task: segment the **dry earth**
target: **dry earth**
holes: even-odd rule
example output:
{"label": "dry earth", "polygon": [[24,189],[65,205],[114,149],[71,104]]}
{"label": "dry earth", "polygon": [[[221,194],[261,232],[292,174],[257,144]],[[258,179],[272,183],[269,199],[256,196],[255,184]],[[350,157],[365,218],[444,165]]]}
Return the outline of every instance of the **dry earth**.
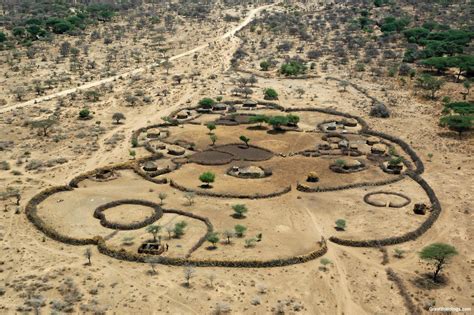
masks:
{"label": "dry earth", "polygon": [[[443,208],[440,218],[428,232],[415,241],[388,247],[389,263],[382,266],[382,254],[378,249],[352,248],[329,243],[326,257],[333,262],[323,271],[319,259],[299,265],[262,269],[197,268],[189,288],[183,286],[185,268],[157,265],[157,275],[149,275],[149,265],[120,261],[101,254],[92,246],[92,266],[85,266],[84,247],[66,245],[46,237],[29,222],[23,212],[25,204],[33,195],[50,186],[64,184],[77,175],[95,168],[129,160],[130,138],[132,131],[158,121],[176,108],[195,105],[201,97],[223,95],[225,99],[231,99],[232,79],[240,74],[229,69],[231,56],[240,43],[238,37],[224,37],[201,51],[197,60],[193,60],[192,53],[175,60],[169,77],[162,68],[143,68],[137,81],[125,76],[113,79],[113,91],[104,93],[99,101],[90,104],[93,120],[79,121],[76,116],[85,103],[65,97],[66,93],[56,94],[61,97],[40,102],[12,103],[0,108],[0,141],[13,141],[13,145],[0,153],[12,169],[0,171],[0,187],[19,187],[21,191],[20,214],[16,214],[13,200],[1,201],[0,228],[0,313],[11,314],[22,312],[20,308],[32,293],[41,294],[47,301],[41,312],[49,313],[53,301],[72,301],[74,313],[98,311],[121,314],[209,314],[228,305],[232,314],[270,314],[282,309],[287,313],[320,314],[408,314],[395,284],[387,279],[385,268],[390,267],[402,278],[416,305],[422,307],[430,301],[436,301],[436,306],[472,307],[473,232],[472,228],[473,194],[473,137],[460,140],[440,131],[434,114],[434,106],[395,84],[363,78],[352,78],[352,82],[364,87],[370,95],[382,99],[388,95],[403,100],[391,107],[392,117],[385,120],[368,117],[366,97],[350,87],[343,93],[335,82],[321,78],[294,80],[277,77],[258,80],[256,91],[271,86],[281,93],[278,104],[288,107],[330,107],[363,117],[373,129],[388,133],[406,140],[418,153],[427,167],[423,176],[437,193]],[[375,208],[362,203],[363,194],[378,189],[370,188],[311,195],[294,191],[278,199],[265,200],[265,209],[257,199],[245,202],[258,219],[245,221],[250,230],[263,231],[264,243],[247,250],[239,240],[228,248],[221,244],[214,252],[201,248],[194,255],[201,258],[263,258],[304,252],[322,236],[328,237],[335,234],[332,222],[343,216],[349,222],[344,236],[357,237],[399,235],[421,221],[411,211],[412,204],[402,209]],[[39,210],[67,235],[110,234],[110,230],[101,227],[89,213],[82,211],[87,207],[133,194],[157,201],[161,187],[147,182],[125,170],[118,179],[108,183],[84,182],[79,194],[55,196],[47,200]],[[460,253],[444,271],[449,280],[445,286],[430,290],[418,288],[413,281],[429,269],[418,258],[418,251],[425,245],[439,241],[454,245]],[[227,228],[235,222],[228,209],[218,209],[213,198],[196,197],[195,213],[211,216],[218,231]],[[24,126],[26,121],[47,116],[55,111],[62,118],[46,138]],[[205,234],[205,227],[191,222],[183,240],[168,240],[177,255],[183,255],[197,235]],[[151,103],[128,106],[119,95],[138,87],[154,97]],[[403,192],[415,200],[426,201],[421,189],[405,181],[389,186],[392,191]],[[186,184],[197,185],[196,176],[202,168],[187,165],[172,176]],[[190,69],[200,71],[199,79],[176,84],[169,78],[173,74],[184,73]],[[183,195],[168,187],[166,205],[185,209]],[[203,26],[211,34],[202,37],[219,38],[223,28]],[[122,124],[114,124],[110,117],[120,110],[126,117]],[[135,220],[120,210],[110,216],[118,220]],[[122,231],[111,237],[109,243],[117,245],[122,237],[129,234]],[[164,215],[162,225],[182,220],[174,215]],[[310,115],[302,115],[302,125],[315,125]],[[395,247],[407,252],[403,259],[393,257]],[[147,237],[142,230],[129,233],[141,241]],[[345,72],[331,69],[331,76],[345,78]],[[205,130],[201,125],[197,136],[189,135],[198,143]],[[294,91],[297,86],[307,91],[301,99]],[[147,155],[144,149],[137,148],[137,158]],[[279,170],[280,161],[266,161]],[[164,89],[170,92],[166,95],[154,96]],[[275,149],[279,145],[261,142]],[[233,204],[235,200],[225,200],[223,204]],[[298,178],[305,170],[291,175]],[[305,147],[299,140],[293,145]],[[268,186],[277,184],[270,180]]]}

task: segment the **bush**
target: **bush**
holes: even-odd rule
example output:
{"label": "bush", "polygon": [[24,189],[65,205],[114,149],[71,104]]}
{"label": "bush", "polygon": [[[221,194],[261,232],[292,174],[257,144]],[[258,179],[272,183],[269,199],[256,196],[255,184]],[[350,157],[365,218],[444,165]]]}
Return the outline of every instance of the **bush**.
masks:
{"label": "bush", "polygon": [[400,77],[401,76],[408,76],[412,70],[412,69],[408,64],[404,63],[402,63],[398,69]]}
{"label": "bush", "polygon": [[336,219],[335,225],[336,223],[336,228],[340,230],[345,230],[346,226],[346,221],[343,219],[338,219],[337,221]]}
{"label": "bush", "polygon": [[260,127],[261,127],[263,123],[268,123],[269,119],[269,117],[265,115],[255,115],[250,117],[249,120],[250,123],[258,123]]}
{"label": "bush", "polygon": [[248,228],[242,225],[235,225],[234,227],[235,233],[237,236],[238,237],[243,237],[247,229]]}
{"label": "bush", "polygon": [[448,115],[450,116],[445,116],[440,119],[440,125],[443,127],[447,127],[451,130],[458,132],[460,138],[462,134],[462,133],[473,129],[474,115]]}
{"label": "bush", "polygon": [[184,230],[187,225],[188,224],[184,221],[182,221],[180,222],[175,224],[173,231],[175,237],[178,238],[179,238],[184,235]]}
{"label": "bush", "polygon": [[262,71],[268,71],[271,65],[269,61],[265,60],[260,63],[260,67]]}
{"label": "bush", "polygon": [[86,108],[82,109],[79,113],[79,117],[82,119],[86,119],[90,117],[90,110]]}
{"label": "bush", "polygon": [[268,88],[264,90],[264,99],[267,100],[277,100],[278,98],[278,93],[272,88]]}
{"label": "bush", "polygon": [[215,180],[215,174],[211,172],[204,172],[199,176],[199,180],[204,183],[208,188],[212,182],[213,183]]}
{"label": "bush", "polygon": [[218,243],[220,239],[217,233],[216,232],[212,232],[207,235],[206,240],[211,243],[212,243],[214,249],[215,247],[216,249],[216,244]]}
{"label": "bush", "polygon": [[388,164],[392,166],[400,165],[402,163],[403,159],[402,157],[393,157],[389,160]]}
{"label": "bush", "polygon": [[291,114],[287,115],[288,122],[286,123],[289,125],[293,126],[297,126],[300,120],[299,116]]}
{"label": "bush", "polygon": [[216,103],[212,98],[204,98],[200,100],[199,103],[198,103],[201,108],[207,109],[211,109]]}
{"label": "bush", "polygon": [[115,120],[118,125],[120,122],[120,120],[122,120],[126,119],[124,114],[119,112],[117,112],[113,114],[112,119]]}
{"label": "bush", "polygon": [[387,107],[382,103],[375,103],[377,104],[373,105],[369,114],[370,116],[375,117],[382,118],[386,118],[390,117],[390,113]]}
{"label": "bush", "polygon": [[272,116],[268,121],[268,123],[272,126],[274,130],[280,130],[282,125],[287,125],[288,123],[288,117],[284,116]]}
{"label": "bush", "polygon": [[304,73],[306,70],[306,66],[302,63],[298,61],[291,61],[288,63],[286,63],[282,65],[280,69],[280,73],[286,76],[293,76]]}
{"label": "bush", "polygon": [[234,216],[238,218],[242,218],[245,217],[245,213],[249,212],[248,211],[247,207],[243,204],[235,204],[237,205],[233,205],[232,208],[234,211]]}

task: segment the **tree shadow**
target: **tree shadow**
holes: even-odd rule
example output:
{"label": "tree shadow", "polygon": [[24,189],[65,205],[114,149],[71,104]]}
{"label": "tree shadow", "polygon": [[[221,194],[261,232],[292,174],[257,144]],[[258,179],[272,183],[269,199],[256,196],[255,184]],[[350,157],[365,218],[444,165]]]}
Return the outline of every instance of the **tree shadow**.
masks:
{"label": "tree shadow", "polygon": [[265,126],[250,126],[245,129],[250,130],[256,130],[256,131],[260,130],[265,131],[263,130],[267,130],[269,129]]}
{"label": "tree shadow", "polygon": [[449,283],[448,279],[445,275],[441,274],[437,275],[437,279],[436,283],[433,279],[433,275],[429,273],[424,273],[411,280],[412,284],[421,289],[430,290],[439,289],[445,287]]}
{"label": "tree shadow", "polygon": [[241,220],[246,218],[246,216],[244,215],[239,215],[235,213],[234,213],[230,215],[232,218]]}
{"label": "tree shadow", "polygon": [[270,129],[272,130],[268,130],[267,133],[271,135],[282,134],[286,133],[286,130],[280,129]]}
{"label": "tree shadow", "polygon": [[199,186],[199,188],[204,189],[212,189],[213,187],[214,186],[210,185],[203,184]]}
{"label": "tree shadow", "polygon": [[438,132],[437,135],[442,138],[456,140],[462,141],[467,140],[474,138],[474,133],[472,132],[464,132],[460,137],[459,134],[457,132],[451,131],[441,131],[443,132]]}

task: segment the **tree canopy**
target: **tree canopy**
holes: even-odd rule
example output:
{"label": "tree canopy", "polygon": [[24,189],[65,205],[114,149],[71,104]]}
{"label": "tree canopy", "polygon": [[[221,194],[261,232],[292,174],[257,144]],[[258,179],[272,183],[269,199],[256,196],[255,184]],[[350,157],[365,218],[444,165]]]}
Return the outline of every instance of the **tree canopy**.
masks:
{"label": "tree canopy", "polygon": [[435,270],[433,274],[433,280],[436,281],[439,273],[442,269],[449,261],[449,259],[458,254],[457,250],[452,246],[448,244],[440,243],[434,243],[427,246],[422,249],[422,250],[419,254],[421,259],[429,261],[435,265]]}

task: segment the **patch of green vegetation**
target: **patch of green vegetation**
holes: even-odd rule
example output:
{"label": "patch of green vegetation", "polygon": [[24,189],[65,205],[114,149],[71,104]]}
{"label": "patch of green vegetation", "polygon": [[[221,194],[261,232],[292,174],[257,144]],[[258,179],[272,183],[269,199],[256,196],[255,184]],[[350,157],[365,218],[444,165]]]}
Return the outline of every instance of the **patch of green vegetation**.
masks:
{"label": "patch of green vegetation", "polygon": [[99,21],[110,21],[120,7],[109,4],[101,3],[85,5],[81,4],[73,6],[65,1],[57,1],[39,0],[37,1],[20,1],[18,12],[27,12],[25,13],[19,13],[15,18],[5,19],[2,21],[6,26],[7,29],[11,29],[10,34],[6,33],[0,33],[0,48],[6,48],[13,47],[12,41],[26,45],[34,41],[47,39],[51,37],[55,34],[68,34],[73,35],[78,34],[89,25],[97,23]]}
{"label": "patch of green vegetation", "polygon": [[381,24],[381,30],[384,34],[393,33],[399,33],[404,30],[406,26],[410,23],[410,19],[405,17],[399,18],[398,19],[392,16],[391,16],[384,18]]}
{"label": "patch of green vegetation", "polygon": [[282,64],[281,68],[280,69],[280,73],[284,74],[286,76],[295,76],[304,73],[306,70],[306,65],[299,61],[294,60],[287,63]]}
{"label": "patch of green vegetation", "polygon": [[430,28],[430,29],[423,27],[416,27],[403,31],[403,33],[408,42],[423,47],[423,49],[419,50],[414,47],[410,47],[405,51],[404,62],[413,62],[417,60],[435,57],[442,57],[446,56],[451,57],[457,54],[463,54],[465,49],[474,37],[474,32],[460,29],[451,29],[438,31],[434,31],[434,28],[439,29],[439,27],[432,24],[425,25],[426,23],[423,25]]}

